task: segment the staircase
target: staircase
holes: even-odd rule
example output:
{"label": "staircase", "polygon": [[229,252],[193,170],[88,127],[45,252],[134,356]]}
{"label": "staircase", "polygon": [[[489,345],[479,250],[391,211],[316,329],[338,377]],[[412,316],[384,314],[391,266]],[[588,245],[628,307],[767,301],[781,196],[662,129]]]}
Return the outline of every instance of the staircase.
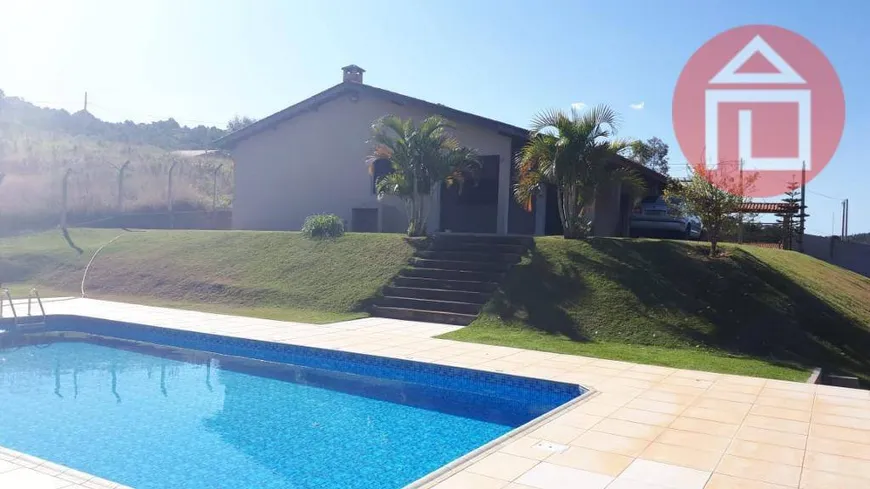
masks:
{"label": "staircase", "polygon": [[466,325],[474,320],[508,271],[533,244],[532,238],[518,236],[472,235],[442,233],[436,235],[427,250],[418,250],[410,262],[411,267],[402,270],[384,290],[384,295],[372,309],[373,315],[408,320]]}

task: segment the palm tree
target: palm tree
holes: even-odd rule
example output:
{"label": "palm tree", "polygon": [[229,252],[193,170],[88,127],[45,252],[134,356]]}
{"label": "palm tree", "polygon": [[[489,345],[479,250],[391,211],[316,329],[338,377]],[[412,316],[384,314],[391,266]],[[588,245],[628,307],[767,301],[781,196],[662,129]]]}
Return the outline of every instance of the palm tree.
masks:
{"label": "palm tree", "polygon": [[452,124],[444,118],[437,116],[429,116],[418,125],[411,119],[404,120],[394,115],[387,115],[375,121],[372,126],[374,150],[367,160],[370,172],[374,173],[375,161],[388,160],[393,171],[377,180],[376,189],[379,199],[388,194],[399,197],[405,205],[409,221],[408,234],[412,236],[425,236],[430,197],[437,184],[443,182],[448,185],[461,184],[467,174],[474,172],[480,165],[475,151],[461,145],[451,134]]}
{"label": "palm tree", "polygon": [[536,116],[532,122],[531,136],[529,141],[516,156],[517,182],[514,186],[514,194],[517,201],[531,211],[533,197],[543,192],[546,184],[555,185],[557,190],[559,215],[563,226],[564,237],[576,239],[585,236],[589,231],[591,224],[588,214],[592,207],[597,190],[604,185],[621,182],[624,189],[639,196],[645,185],[637,173],[624,166],[614,164],[616,159],[628,149],[630,142],[613,138],[617,130],[619,118],[616,112],[606,105],[600,105],[582,113],[572,109],[570,113],[559,110],[545,111]]}

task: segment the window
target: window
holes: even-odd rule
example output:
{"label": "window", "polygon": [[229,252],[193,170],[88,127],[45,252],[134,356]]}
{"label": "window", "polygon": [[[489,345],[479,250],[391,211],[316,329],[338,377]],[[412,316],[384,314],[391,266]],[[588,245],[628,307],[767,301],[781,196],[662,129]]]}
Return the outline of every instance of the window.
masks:
{"label": "window", "polygon": [[376,185],[379,180],[385,176],[393,172],[392,164],[389,160],[383,159],[379,159],[374,162],[373,166],[372,175],[372,193],[377,195],[377,190]]}

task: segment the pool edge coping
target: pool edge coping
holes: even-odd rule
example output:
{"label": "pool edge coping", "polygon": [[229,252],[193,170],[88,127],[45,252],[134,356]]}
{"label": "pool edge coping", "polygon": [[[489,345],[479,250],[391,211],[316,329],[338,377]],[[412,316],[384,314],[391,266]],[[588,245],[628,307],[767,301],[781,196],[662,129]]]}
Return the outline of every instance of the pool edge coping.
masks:
{"label": "pool edge coping", "polygon": [[576,384],[586,390],[583,394],[545,413],[467,453],[407,485],[401,489],[419,489],[430,488],[442,482],[459,473],[479,460],[484,458],[510,442],[570,408],[587,401],[600,393],[597,389]]}

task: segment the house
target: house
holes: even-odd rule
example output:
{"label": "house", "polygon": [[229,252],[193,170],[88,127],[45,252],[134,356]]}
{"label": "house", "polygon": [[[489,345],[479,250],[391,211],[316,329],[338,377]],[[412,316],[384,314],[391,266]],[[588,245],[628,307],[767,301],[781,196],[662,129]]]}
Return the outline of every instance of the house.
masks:
{"label": "house", "polygon": [[[364,84],[362,68],[352,64],[343,68],[343,82],[222,138],[215,143],[229,152],[235,163],[235,192],[233,208],[233,227],[237,229],[276,230],[299,230],[307,216],[318,213],[333,213],[344,219],[352,231],[375,232],[405,232],[408,220],[397,198],[378,199],[373,181],[389,169],[389,164],[375,164],[373,176],[365,162],[373,147],[369,142],[373,121],[387,114],[421,119],[434,114],[441,115],[454,123],[456,137],[462,144],[478,151],[482,165],[479,177],[462,188],[443,186],[434,193],[428,224],[431,231],[513,234],[560,234],[561,230],[554,189],[538,198],[531,213],[517,204],[512,195],[513,157],[529,137],[526,129]],[[594,231],[600,235],[622,235],[626,229],[632,201],[616,186],[600,191],[595,204]],[[636,166],[653,192],[664,184],[665,177],[628,160],[617,163]]]}

